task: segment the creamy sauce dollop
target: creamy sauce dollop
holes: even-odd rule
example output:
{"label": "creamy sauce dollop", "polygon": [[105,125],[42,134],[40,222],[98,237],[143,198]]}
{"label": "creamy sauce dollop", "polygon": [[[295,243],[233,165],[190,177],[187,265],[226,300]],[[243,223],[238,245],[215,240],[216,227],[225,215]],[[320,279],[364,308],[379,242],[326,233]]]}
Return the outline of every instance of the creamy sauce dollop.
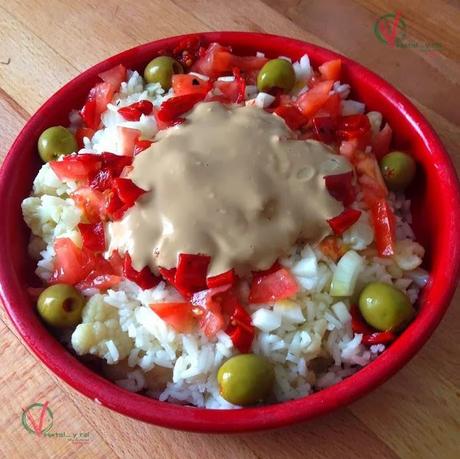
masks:
{"label": "creamy sauce dollop", "polygon": [[129,177],[138,186],[148,191],[125,214],[122,220],[110,223],[108,227],[109,250],[129,251],[135,269],[139,270],[148,265],[157,274],[158,267],[175,268],[180,253],[205,254],[212,258],[207,275],[214,276],[235,267],[237,273],[244,275],[250,271],[267,269],[279,257],[287,254],[294,244],[300,240],[315,243],[331,232],[327,220],[341,213],[344,207],[327,192],[323,176],[351,171],[350,164],[326,145],[313,140],[295,140],[294,135],[282,119],[257,107],[225,106],[215,102],[199,103],[188,115],[183,124],[159,132],[153,145],[135,157]]}

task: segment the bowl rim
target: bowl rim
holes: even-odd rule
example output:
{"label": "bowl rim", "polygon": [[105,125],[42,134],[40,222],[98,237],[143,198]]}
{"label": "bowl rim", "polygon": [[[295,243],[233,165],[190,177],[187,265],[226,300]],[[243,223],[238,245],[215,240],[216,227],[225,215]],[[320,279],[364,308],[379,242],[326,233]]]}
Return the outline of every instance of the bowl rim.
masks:
{"label": "bowl rim", "polygon": [[[446,245],[450,244],[450,263],[445,277],[447,286],[443,291],[433,308],[416,327],[406,330],[391,347],[377,359],[351,376],[328,388],[299,399],[271,405],[233,410],[215,410],[175,405],[128,392],[93,372],[74,357],[47,332],[36,328],[15,311],[15,303],[19,295],[11,286],[14,275],[11,266],[2,259],[0,266],[0,297],[10,318],[29,349],[53,372],[79,392],[95,401],[120,413],[142,421],[165,427],[191,431],[214,433],[252,431],[281,427],[296,422],[305,421],[342,407],[363,396],[387,380],[409,361],[428,339],[439,323],[447,308],[456,287],[460,265],[460,217],[460,186],[451,160],[437,135],[423,116],[408,99],[376,74],[347,57],[314,44],[291,38],[271,34],[244,32],[223,31],[219,32],[203,32],[173,36],[143,44],[117,54],[89,68],[63,86],[44,103],[27,122],[12,145],[0,168],[0,209],[8,205],[6,198],[7,178],[14,168],[15,155],[20,154],[21,145],[46,108],[52,105],[69,91],[105,68],[123,61],[145,47],[154,46],[167,48],[182,39],[197,36],[203,37],[207,42],[223,40],[241,45],[245,42],[267,40],[267,50],[272,40],[279,40],[296,44],[305,48],[305,52],[311,51],[321,54],[329,59],[340,58],[345,65],[360,78],[366,78],[407,117],[412,127],[425,145],[435,152],[443,161],[443,168],[441,172],[445,187],[449,190],[449,207],[452,217],[443,229],[446,233]],[[7,250],[4,241],[4,225],[0,225],[0,251]]]}

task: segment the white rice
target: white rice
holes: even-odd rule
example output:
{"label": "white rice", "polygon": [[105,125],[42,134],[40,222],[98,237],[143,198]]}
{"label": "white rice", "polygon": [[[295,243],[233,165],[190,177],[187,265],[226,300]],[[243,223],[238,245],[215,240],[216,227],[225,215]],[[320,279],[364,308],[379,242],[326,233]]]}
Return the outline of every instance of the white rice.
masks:
{"label": "white rice", "polygon": [[[175,301],[181,298],[174,289],[163,282],[153,289],[144,291],[132,282],[124,280],[117,287],[102,294],[95,289],[84,292],[89,298],[83,313],[82,324],[78,325],[72,336],[72,346],[78,354],[94,354],[112,365],[125,359],[133,370],[116,383],[122,387],[136,392],[147,388],[145,374],[157,367],[172,368],[171,379],[158,395],[158,399],[210,408],[236,408],[220,397],[215,374],[222,362],[237,353],[229,336],[221,331],[210,341],[199,330],[192,334],[178,333],[152,311],[149,305],[156,302]],[[337,383],[374,359],[386,349],[382,344],[367,348],[361,343],[362,335],[353,333],[349,311],[351,299],[339,301],[329,294],[329,285],[337,265],[316,248],[308,245],[293,248],[292,253],[280,262],[292,270],[301,288],[295,298],[270,305],[248,305],[256,333],[251,351],[263,355],[272,362],[276,377],[273,401],[294,399]],[[22,207],[25,220],[33,233],[28,251],[38,260],[36,274],[46,282],[53,271],[54,241],[61,237],[69,237],[78,245],[82,245],[77,226],[83,216],[69,195],[77,187],[72,181],[60,182],[49,165],[45,163],[34,181],[32,195],[23,202]],[[402,195],[391,194],[389,200],[397,216],[397,253],[393,258],[364,257],[364,267],[357,280],[357,290],[368,282],[379,280],[396,286],[407,293],[412,302],[416,301],[419,291],[427,282],[427,273],[420,268],[424,249],[413,240],[414,236],[410,225],[410,203]],[[117,113],[117,109],[141,100],[149,100],[156,106],[173,95],[171,90],[166,95],[158,84],[145,85],[139,73],[129,71],[129,77],[102,116],[103,128],[96,132],[91,140],[85,139],[83,152],[119,151],[117,127],[124,126],[139,129],[145,138],[152,139],[157,131],[154,116],[144,116],[137,122],[127,122]],[[354,206],[363,212],[358,221],[343,234],[343,241],[354,250],[363,250],[373,245],[374,235],[368,213],[359,195]],[[334,91],[342,97],[343,114],[363,113],[365,108],[360,102],[347,100],[351,86],[335,82]],[[306,55],[293,65],[298,83],[293,92],[305,91],[305,82],[314,72]],[[256,86],[247,86],[246,94],[257,106],[267,107],[274,101],[271,95],[257,92]],[[71,128],[75,129],[82,122],[79,114],[73,111],[70,115]],[[381,115],[373,112],[371,124],[381,123]],[[325,369],[315,370],[319,358],[327,363]],[[220,77],[220,81],[233,81],[233,77]]]}

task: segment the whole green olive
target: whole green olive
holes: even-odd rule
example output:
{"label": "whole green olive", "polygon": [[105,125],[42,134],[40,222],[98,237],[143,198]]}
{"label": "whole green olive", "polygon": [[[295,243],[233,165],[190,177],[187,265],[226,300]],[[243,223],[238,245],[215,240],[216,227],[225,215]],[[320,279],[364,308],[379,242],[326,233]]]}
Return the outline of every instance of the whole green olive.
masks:
{"label": "whole green olive", "polygon": [[402,191],[410,184],[414,177],[416,172],[416,164],[413,158],[408,154],[398,151],[393,151],[383,157],[380,162],[380,166],[383,177],[389,189],[393,191]]}
{"label": "whole green olive", "polygon": [[67,284],[55,284],[45,289],[40,295],[38,299],[37,306],[38,311],[43,320],[48,324],[55,327],[62,328],[74,326],[81,322],[82,310],[85,303],[83,296],[72,286]]}
{"label": "whole green olive", "polygon": [[68,129],[62,126],[54,126],[43,131],[38,140],[38,149],[40,157],[45,163],[56,159],[60,156],[72,153],[76,151],[78,147],[75,137]]}
{"label": "whole green olive", "polygon": [[360,294],[359,299],[359,308],[366,322],[373,327],[381,331],[397,331],[404,327],[413,317],[415,313],[414,309],[407,295],[400,290],[393,286],[382,282],[372,282],[365,287]]}
{"label": "whole green olive", "polygon": [[248,405],[255,404],[264,400],[268,396],[272,389],[274,382],[274,371],[272,366],[267,359],[259,355],[251,354],[240,354],[229,359],[218,370],[217,377],[221,396],[229,402],[238,405]]}
{"label": "whole green olive", "polygon": [[171,82],[173,74],[179,74],[184,72],[182,65],[170,56],[160,56],[149,62],[144,71],[144,78],[149,83],[160,83],[160,84],[164,90],[168,90],[171,86]]}
{"label": "whole green olive", "polygon": [[281,88],[287,92],[291,91],[294,86],[296,79],[295,73],[292,64],[288,61],[284,59],[274,59],[267,62],[261,69],[258,74],[257,81],[257,87],[259,91],[266,91],[275,88]]}

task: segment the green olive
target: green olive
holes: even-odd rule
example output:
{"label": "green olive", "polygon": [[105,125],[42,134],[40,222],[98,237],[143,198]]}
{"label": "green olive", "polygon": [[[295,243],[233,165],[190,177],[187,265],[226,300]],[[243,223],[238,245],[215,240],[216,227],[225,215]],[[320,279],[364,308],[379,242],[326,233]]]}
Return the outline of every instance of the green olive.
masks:
{"label": "green olive", "polygon": [[380,162],[380,166],[383,177],[389,189],[393,191],[403,191],[411,182],[415,176],[416,168],[416,164],[413,158],[408,154],[398,151],[393,151],[383,157]]}
{"label": "green olive", "polygon": [[74,326],[81,322],[82,310],[85,303],[83,296],[72,286],[67,284],[55,284],[45,289],[40,295],[38,299],[37,306],[38,311],[43,320],[48,324],[55,327],[62,328]]}
{"label": "green olive", "polygon": [[413,317],[415,312],[411,303],[407,295],[400,290],[391,285],[380,282],[372,282],[365,287],[360,294],[359,301],[359,308],[366,322],[373,327],[381,331],[397,331],[403,328]]}
{"label": "green olive", "polygon": [[274,59],[269,61],[263,66],[258,74],[257,81],[257,87],[259,91],[266,91],[275,88],[280,88],[288,92],[290,92],[294,86],[296,79],[295,73],[292,64],[288,61],[284,59]]}
{"label": "green olive", "polygon": [[264,400],[268,396],[272,389],[274,381],[274,371],[272,366],[263,356],[252,354],[240,354],[229,359],[218,370],[217,377],[221,396],[229,402],[238,405],[248,405],[255,404]]}
{"label": "green olive", "polygon": [[38,140],[38,149],[40,157],[45,163],[56,159],[60,156],[69,154],[75,152],[78,147],[75,137],[68,129],[62,126],[54,126],[45,130],[40,136]]}
{"label": "green olive", "polygon": [[164,90],[168,90],[171,86],[171,82],[173,74],[179,74],[184,72],[182,65],[170,56],[160,56],[149,62],[144,71],[144,78],[149,83],[160,83],[160,84]]}

